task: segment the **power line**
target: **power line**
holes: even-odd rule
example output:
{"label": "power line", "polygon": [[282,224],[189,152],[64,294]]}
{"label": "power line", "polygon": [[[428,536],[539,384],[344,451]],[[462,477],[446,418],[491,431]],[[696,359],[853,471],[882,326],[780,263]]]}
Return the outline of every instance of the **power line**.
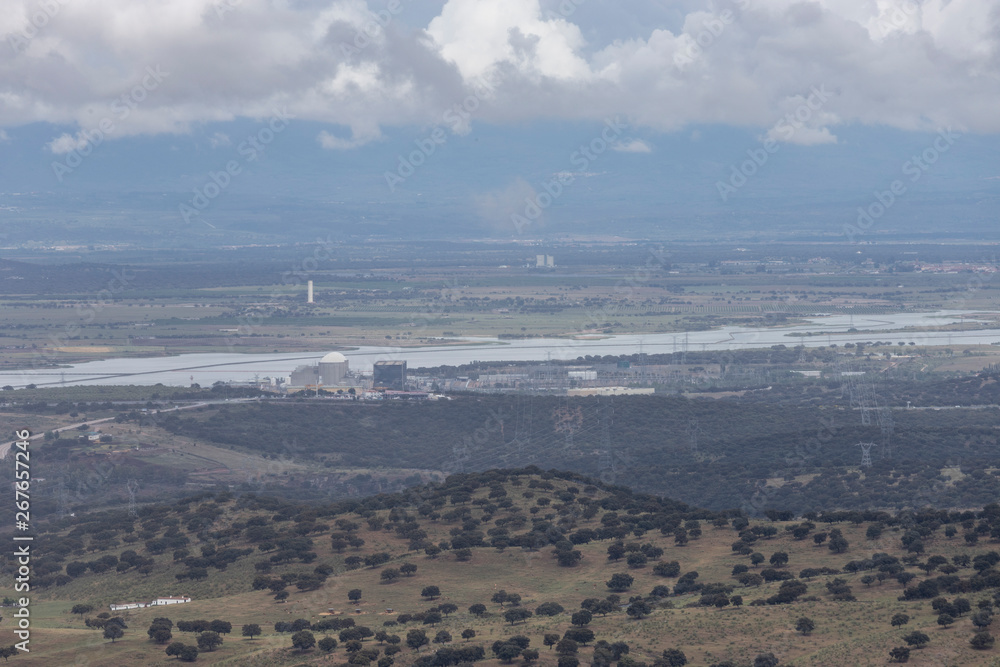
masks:
{"label": "power line", "polygon": [[137,510],[136,491],[138,490],[139,486],[138,482],[134,479],[130,479],[127,483],[127,490],[129,495],[128,512],[130,516],[137,517]]}
{"label": "power line", "polygon": [[610,429],[613,418],[613,399],[609,396],[607,400],[601,407],[600,415],[601,437],[601,452],[599,461],[600,479],[606,483],[614,483],[617,471],[614,455],[611,442]]}
{"label": "power line", "polygon": [[870,442],[863,442],[856,445],[862,448],[862,457],[861,466],[868,468],[872,467],[871,455],[870,452],[873,447],[877,446],[876,443]]}
{"label": "power line", "polygon": [[688,438],[690,451],[695,455],[698,451],[698,438],[700,431],[699,422],[697,418],[693,417],[689,419],[686,431]]}

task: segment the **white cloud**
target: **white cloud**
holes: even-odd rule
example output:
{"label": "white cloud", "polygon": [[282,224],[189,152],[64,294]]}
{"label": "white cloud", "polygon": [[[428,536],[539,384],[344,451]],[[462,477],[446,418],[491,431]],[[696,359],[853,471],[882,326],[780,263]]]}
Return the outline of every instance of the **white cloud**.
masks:
{"label": "white cloud", "polygon": [[229,136],[221,132],[215,132],[209,139],[210,148],[226,147],[231,145],[231,140]]}
{"label": "white cloud", "polygon": [[5,130],[0,129],[0,143],[6,142],[10,140],[9,136]]}
{"label": "white cloud", "polygon": [[535,81],[543,78],[564,79],[587,79],[591,73],[588,64],[578,53],[584,42],[578,27],[557,15],[552,18],[543,17],[538,0],[449,0],[438,17],[431,21],[427,31],[445,59],[455,64],[466,79],[482,76],[495,66],[506,65]]}
{"label": "white cloud", "polygon": [[652,148],[644,140],[634,139],[633,140],[612,145],[612,149],[619,152],[634,153],[652,153]]}
{"label": "white cloud", "polygon": [[805,146],[828,144],[837,143],[837,137],[826,127],[818,128],[802,127],[797,129],[787,137],[778,132],[773,129],[768,132],[766,137],[776,141]]}
{"label": "white cloud", "polygon": [[65,154],[85,148],[90,142],[85,132],[81,131],[73,135],[65,133],[55,138],[46,145],[49,150],[54,154]]}
{"label": "white cloud", "polygon": [[837,139],[828,128],[840,124],[840,118],[826,109],[834,97],[833,91],[827,89],[825,84],[812,87],[808,94],[795,95],[787,97],[778,104],[782,112],[781,118],[765,133],[765,139],[780,142],[806,146],[823,144],[836,143]]}
{"label": "white cloud", "polygon": [[[316,138],[327,149],[348,149],[379,138],[382,126],[438,124],[444,112],[472,94],[475,78],[490,74],[498,84],[474,115],[478,122],[513,123],[538,119],[601,119],[619,114],[635,126],[671,131],[696,123],[747,126],[776,134],[775,125],[813,86],[826,85],[832,94],[820,111],[785,141],[806,144],[834,142],[837,126],[850,123],[888,126],[910,130],[950,126],[964,131],[1000,132],[1000,6],[993,0],[758,0],[720,24],[721,10],[707,0],[683,0],[661,16],[646,8],[642,19],[629,20],[628,7],[595,0],[564,16],[550,0],[446,0],[437,17],[407,1],[381,25],[372,19],[388,5],[360,0],[321,0],[298,3],[244,0],[220,16],[214,0],[168,0],[141,4],[130,0],[73,0],[33,33],[22,51],[0,58],[0,128],[40,121],[89,128],[96,116],[115,120],[113,139],[140,133],[187,132],[192,126],[242,117],[267,118],[277,105],[299,118],[352,129],[348,139],[331,129]],[[160,66],[171,75],[120,118],[112,105],[142,82],[148,66]],[[24,32],[36,0],[6,0],[0,30],[8,36]],[[48,144],[53,153],[81,146],[81,135],[65,134]]]}
{"label": "white cloud", "polygon": [[[511,220],[511,214],[515,212],[521,212],[532,202],[536,200],[537,194],[536,189],[524,179],[518,177],[505,188],[485,193],[476,198],[475,205],[478,213],[483,220],[491,224],[495,229],[513,234],[516,230]],[[542,220],[538,219],[536,223],[541,224]]]}
{"label": "white cloud", "polygon": [[323,148],[334,150],[347,150],[359,147],[377,139],[381,138],[381,134],[377,128],[367,127],[357,127],[352,129],[350,138],[339,137],[322,130],[317,137],[318,141]]}

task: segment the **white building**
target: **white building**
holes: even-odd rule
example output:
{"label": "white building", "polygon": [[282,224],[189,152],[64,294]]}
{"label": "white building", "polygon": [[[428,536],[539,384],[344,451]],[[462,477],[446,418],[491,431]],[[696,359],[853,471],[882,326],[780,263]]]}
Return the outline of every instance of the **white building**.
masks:
{"label": "white building", "polygon": [[603,396],[626,395],[651,395],[655,393],[655,388],[619,387],[593,387],[591,388],[573,388],[567,390],[567,395],[572,396]]}
{"label": "white building", "polygon": [[187,596],[177,596],[173,597],[160,597],[150,602],[137,602],[113,604],[109,605],[111,611],[129,610],[149,607],[154,606],[161,606],[191,602],[191,598]]}
{"label": "white building", "polygon": [[191,598],[187,596],[181,596],[177,597],[160,597],[150,603],[150,606],[159,606],[175,604],[186,603],[191,601]]}

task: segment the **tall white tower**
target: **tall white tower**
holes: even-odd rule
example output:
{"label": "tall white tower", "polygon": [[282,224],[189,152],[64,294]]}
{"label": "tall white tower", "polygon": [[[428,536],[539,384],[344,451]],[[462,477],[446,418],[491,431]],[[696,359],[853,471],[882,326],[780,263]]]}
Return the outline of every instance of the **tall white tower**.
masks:
{"label": "tall white tower", "polygon": [[314,303],[313,281],[309,280],[307,283],[307,303],[311,304]]}

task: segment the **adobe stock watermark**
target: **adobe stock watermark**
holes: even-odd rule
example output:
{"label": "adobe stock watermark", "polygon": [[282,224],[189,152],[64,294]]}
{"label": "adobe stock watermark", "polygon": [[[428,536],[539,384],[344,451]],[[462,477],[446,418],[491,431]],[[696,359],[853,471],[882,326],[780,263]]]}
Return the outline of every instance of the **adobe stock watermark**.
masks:
{"label": "adobe stock watermark", "polygon": [[213,3],[213,7],[215,11],[217,18],[223,19],[227,13],[234,11],[243,4],[243,0],[215,0]]}
{"label": "adobe stock watermark", "polygon": [[471,434],[464,436],[462,445],[453,445],[452,451],[453,457],[443,465],[443,469],[452,472],[464,472],[477,469],[473,460],[475,456],[483,457],[487,449],[487,443],[498,433],[502,433],[504,421],[507,416],[504,412],[505,408],[502,404],[497,410],[490,409],[488,416],[482,425]]}
{"label": "adobe stock watermark", "polygon": [[795,134],[805,126],[830,98],[830,93],[825,88],[825,84],[821,84],[818,88],[814,86],[804,102],[783,117],[765,136],[760,148],[746,150],[748,158],[740,163],[731,165],[731,174],[727,181],[717,181],[715,185],[722,201],[727,202],[730,196],[746,185],[753,176],[768,163],[770,157],[778,152],[782,145],[771,135],[776,132],[782,141],[786,142],[794,138]]}
{"label": "adobe stock watermark", "polygon": [[369,12],[372,17],[356,30],[351,44],[341,42],[340,47],[342,55],[346,58],[350,58],[359,54],[371,44],[373,40],[383,32],[393,21],[395,16],[403,12],[404,6],[402,0],[389,0],[383,10]]}
{"label": "adobe stock watermark", "polygon": [[876,22],[876,24],[883,37],[887,36],[900,29],[904,28],[908,23],[910,18],[919,13],[920,5],[914,0],[901,0],[903,1],[893,5],[889,8],[888,12],[884,12]]}
{"label": "adobe stock watermark", "polygon": [[[677,38],[681,45],[679,51],[675,52],[673,60],[678,67],[684,66],[692,63],[703,55],[706,49],[711,48],[722,35],[728,26],[734,24],[737,18],[736,12],[730,9],[726,9],[712,16],[703,22],[701,30],[694,36],[684,32]],[[750,0],[737,0],[736,5],[741,12],[749,8],[751,4]]]}
{"label": "adobe stock watermark", "polygon": [[112,101],[110,105],[112,114],[103,118],[90,130],[84,129],[77,133],[76,137],[66,134],[50,142],[49,147],[53,152],[66,152],[64,161],[52,161],[51,167],[56,178],[61,183],[65,177],[79,167],[87,157],[117,129],[117,124],[127,119],[150,94],[158,88],[170,73],[161,70],[159,65],[145,67],[143,78],[128,91]]}
{"label": "adobe stock watermark", "polygon": [[[318,238],[311,254],[292,265],[290,269],[281,273],[279,285],[266,298],[272,301],[280,299],[287,295],[282,288],[292,285],[297,286],[305,284],[313,273],[320,269],[320,264],[330,260],[338,242],[328,234],[326,239]],[[237,316],[237,336],[253,335],[264,324],[266,317],[258,311],[243,313]],[[230,352],[237,351],[237,342],[231,337],[227,337],[224,342]]]}
{"label": "adobe stock watermark", "polygon": [[39,33],[62,9],[66,4],[65,0],[42,0],[36,9],[29,14],[27,25],[23,26],[19,31],[9,34],[7,40],[12,50],[16,54],[22,53],[28,49],[29,42],[36,37]]}
{"label": "adobe stock watermark", "polygon": [[1000,271],[1000,259],[994,254],[986,263],[987,268],[986,277],[982,277],[982,272],[975,272],[966,282],[965,289],[960,297],[946,301],[948,310],[961,310],[966,308],[968,303],[975,295],[979,291],[988,287]]}
{"label": "adobe stock watermark", "polygon": [[670,264],[670,253],[660,243],[648,248],[648,254],[643,264],[634,268],[631,273],[615,283],[614,291],[619,297],[618,301],[606,303],[597,309],[587,309],[584,320],[575,322],[569,330],[573,332],[569,338],[560,338],[552,349],[552,359],[576,359],[580,349],[571,344],[574,336],[592,333],[596,329],[607,328],[614,320],[625,312],[627,300],[638,297],[641,289],[649,286],[650,281],[660,275]]}
{"label": "adobe stock watermark", "polygon": [[[417,338],[430,335],[431,326],[446,320],[449,307],[455,305],[464,293],[459,282],[456,278],[452,277],[442,281],[440,288],[434,296],[408,326],[413,326],[409,329],[411,337]],[[400,361],[408,348],[402,348],[381,353],[375,361]]]}
{"label": "adobe stock watermark", "polygon": [[525,206],[520,213],[512,213],[510,219],[518,234],[523,233],[526,228],[539,219],[543,211],[551,206],[565,192],[566,188],[577,180],[575,174],[583,174],[598,158],[615,145],[628,126],[617,117],[605,121],[605,126],[599,135],[586,144],[581,146],[568,157],[576,172],[560,172],[541,184],[543,191],[525,199]]}
{"label": "adobe stock watermark", "polygon": [[[637,298],[640,287],[647,285],[650,280],[669,265],[670,254],[659,245],[650,248],[644,265],[635,269],[628,277],[618,281],[615,286],[615,292],[628,298]],[[592,329],[604,327],[614,318],[620,316],[627,308],[619,301],[602,305],[598,310],[588,309],[586,313],[586,322],[579,329],[579,333],[585,333]],[[573,348],[562,348],[567,351]]]}
{"label": "adobe stock watermark", "polygon": [[397,165],[395,171],[384,171],[384,177],[390,192],[394,193],[396,188],[416,173],[439,148],[448,142],[449,135],[444,126],[450,127],[450,134],[459,133],[463,127],[467,127],[472,116],[487,101],[493,97],[496,88],[498,73],[492,72],[479,77],[472,87],[472,93],[443,112],[440,123],[436,125],[424,137],[413,140],[416,148],[405,156],[401,154],[397,156]]}
{"label": "adobe stock watermark", "polygon": [[545,14],[547,20],[557,20],[567,18],[573,14],[579,6],[584,4],[587,0],[562,0],[556,9],[546,9]]}
{"label": "adobe stock watermark", "polygon": [[[391,194],[421,167],[448,141],[449,135],[445,128],[449,128],[451,134],[457,134],[467,127],[473,115],[482,108],[485,103],[492,99],[499,83],[500,73],[494,69],[477,78],[471,85],[471,93],[444,111],[439,122],[422,138],[414,140],[416,148],[405,155],[398,155],[396,168],[391,171],[385,171],[383,176]],[[568,18],[587,0],[562,0],[556,10],[548,9],[545,16],[550,20],[558,20]],[[399,14],[401,7],[394,11],[387,5],[387,10],[377,13],[377,25],[387,27],[393,15]],[[348,47],[344,55],[356,55],[371,42],[364,40],[364,46],[358,46],[359,35],[355,35],[355,49]]]}
{"label": "adobe stock watermark", "polygon": [[[787,471],[803,472],[810,461],[820,454],[823,448],[833,440],[837,432],[837,428],[832,417],[828,419],[821,418],[815,435],[797,443],[794,450],[787,455],[784,461]],[[768,507],[774,496],[779,492],[779,488],[766,485],[757,486],[749,497],[741,494],[740,510],[751,516],[761,516]]]}
{"label": "adobe stock watermark", "polygon": [[[876,221],[883,217],[900,198],[908,192],[907,183],[901,179],[895,179],[889,184],[888,189],[874,192],[874,201],[867,206],[858,207],[858,215],[855,224],[844,224],[843,231],[849,242],[854,242],[857,236],[863,235],[869,231]],[[962,135],[948,128],[939,131],[938,135],[931,144],[919,154],[913,156],[902,164],[901,171],[911,184],[918,182],[925,173],[946,153]]]}
{"label": "adobe stock watermark", "polygon": [[[136,277],[135,271],[124,267],[120,272],[114,270],[110,271],[112,278],[106,283],[106,287],[97,292],[95,298],[73,305],[80,323],[66,323],[61,332],[49,334],[47,338],[49,348],[56,351],[81,334],[84,328],[95,321],[97,315],[117,298],[121,298],[119,294],[127,290]],[[33,370],[50,367],[59,360],[43,350],[33,352],[31,360],[27,367],[21,371],[26,380],[26,384],[32,381],[28,373]]]}
{"label": "adobe stock watermark", "polygon": [[[236,160],[229,160],[221,171],[209,173],[207,182],[193,190],[194,194],[188,202],[179,204],[179,213],[186,223],[190,224],[194,218],[198,216],[232,183],[232,179],[243,172],[243,164]],[[243,158],[242,163],[255,162],[264,151],[267,145],[274,141],[275,137],[286,129],[290,119],[295,117],[285,109],[273,111],[271,118],[255,133],[250,135],[238,145],[237,152]]]}
{"label": "adobe stock watermark", "polygon": [[[428,335],[432,326],[446,319],[449,307],[453,306],[463,294],[459,281],[453,277],[441,281],[441,287],[413,321],[413,327],[410,331],[412,336],[416,337]],[[394,354],[385,356],[387,360],[398,360]]]}

